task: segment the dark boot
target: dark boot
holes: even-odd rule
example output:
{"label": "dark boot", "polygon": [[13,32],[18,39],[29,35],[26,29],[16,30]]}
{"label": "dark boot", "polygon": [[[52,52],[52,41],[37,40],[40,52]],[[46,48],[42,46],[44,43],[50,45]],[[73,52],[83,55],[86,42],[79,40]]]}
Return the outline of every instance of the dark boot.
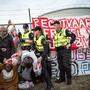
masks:
{"label": "dark boot", "polygon": [[51,86],[47,86],[46,89],[47,90],[51,90]]}
{"label": "dark boot", "polygon": [[67,85],[71,85],[72,83],[71,79],[67,79]]}
{"label": "dark boot", "polygon": [[61,83],[66,81],[67,80],[58,79],[54,82],[57,83]]}
{"label": "dark boot", "polygon": [[50,89],[54,88],[53,84],[51,83],[47,85],[46,90],[52,90]]}

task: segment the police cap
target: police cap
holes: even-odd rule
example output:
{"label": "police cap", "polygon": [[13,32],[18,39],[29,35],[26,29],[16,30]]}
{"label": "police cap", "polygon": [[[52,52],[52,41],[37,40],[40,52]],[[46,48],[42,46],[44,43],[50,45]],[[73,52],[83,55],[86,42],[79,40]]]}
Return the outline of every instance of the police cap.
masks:
{"label": "police cap", "polygon": [[56,20],[56,22],[55,20],[52,24],[51,22],[51,25],[57,24],[60,24],[60,22]]}
{"label": "police cap", "polygon": [[42,28],[40,26],[36,26],[33,30],[32,28],[33,31],[38,31],[36,30],[42,31]]}
{"label": "police cap", "polygon": [[28,24],[23,24],[23,28],[26,29],[29,27]]}

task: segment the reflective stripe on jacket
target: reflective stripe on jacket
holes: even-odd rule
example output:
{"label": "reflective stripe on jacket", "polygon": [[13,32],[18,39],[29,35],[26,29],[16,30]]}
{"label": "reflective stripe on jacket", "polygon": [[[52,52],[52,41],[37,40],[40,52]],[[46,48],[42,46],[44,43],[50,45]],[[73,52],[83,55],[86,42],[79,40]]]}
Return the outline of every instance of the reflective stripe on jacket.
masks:
{"label": "reflective stripe on jacket", "polygon": [[54,43],[55,47],[65,46],[66,45],[70,42],[68,37],[66,36],[66,32],[63,28],[61,31],[60,29],[57,33],[57,30],[54,34]]}
{"label": "reflective stripe on jacket", "polygon": [[45,38],[44,35],[41,35],[37,40],[36,37],[34,38],[36,49],[41,52],[42,51],[44,51],[44,48],[42,43],[41,43],[43,38]]}
{"label": "reflective stripe on jacket", "polygon": [[[23,34],[22,33],[21,38],[24,40],[29,40],[29,36],[30,32],[27,33]],[[21,46],[29,46],[31,44],[27,42],[23,42],[22,41]]]}

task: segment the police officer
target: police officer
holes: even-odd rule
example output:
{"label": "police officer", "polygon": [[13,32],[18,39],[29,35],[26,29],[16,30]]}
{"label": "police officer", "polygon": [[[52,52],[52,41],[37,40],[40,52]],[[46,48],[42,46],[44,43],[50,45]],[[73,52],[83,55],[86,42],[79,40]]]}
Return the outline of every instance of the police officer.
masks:
{"label": "police officer", "polygon": [[42,63],[42,74],[44,78],[47,85],[47,86],[46,90],[51,90],[52,85],[51,80],[49,73],[47,69],[48,65],[48,57],[47,59],[48,51],[48,45],[46,39],[44,35],[41,27],[40,26],[36,26],[33,30],[34,36],[34,40],[36,49],[36,53],[37,53],[39,57],[39,54],[42,58],[43,59],[41,63]]}
{"label": "police officer", "polygon": [[71,54],[70,45],[74,42],[76,38],[75,34],[74,34],[71,32],[67,30],[61,28],[60,26],[60,22],[58,21],[53,21],[55,22],[51,24],[54,25],[56,32],[55,30],[54,37],[54,44],[56,49],[57,55],[57,59],[59,67],[60,73],[60,79],[55,81],[58,83],[64,82],[68,83],[66,84],[69,85],[71,84],[71,76],[72,78],[71,73]]}
{"label": "police officer", "polygon": [[19,31],[19,36],[21,45],[21,49],[24,50],[29,50],[33,48],[33,41],[34,35],[33,34],[29,29],[29,28],[28,24],[24,24],[23,26],[24,32],[22,35]]}

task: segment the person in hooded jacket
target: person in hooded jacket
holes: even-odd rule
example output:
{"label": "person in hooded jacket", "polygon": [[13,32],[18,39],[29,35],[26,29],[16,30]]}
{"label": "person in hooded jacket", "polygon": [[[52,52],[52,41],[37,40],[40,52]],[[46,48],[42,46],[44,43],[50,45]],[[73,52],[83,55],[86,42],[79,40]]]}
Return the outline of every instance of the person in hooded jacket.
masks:
{"label": "person in hooded jacket", "polygon": [[13,39],[11,35],[9,34],[8,33],[8,29],[3,26],[1,26],[0,29],[0,63],[3,63],[4,58],[8,59],[12,56],[11,55],[15,53],[15,49]]}

